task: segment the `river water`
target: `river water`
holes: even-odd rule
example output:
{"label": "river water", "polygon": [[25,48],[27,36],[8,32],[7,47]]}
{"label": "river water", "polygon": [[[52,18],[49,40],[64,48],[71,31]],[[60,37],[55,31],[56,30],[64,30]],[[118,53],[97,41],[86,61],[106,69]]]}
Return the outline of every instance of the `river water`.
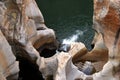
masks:
{"label": "river water", "polygon": [[[93,1],[91,0],[36,0],[39,7],[43,15],[45,20],[45,25],[46,23],[47,27],[54,29],[54,30],[56,33],[57,38],[64,44],[68,44],[75,41],[80,41],[84,43],[88,49],[91,49],[91,46],[90,46],[92,39],[94,35],[94,31],[92,29],[92,24],[93,6]],[[19,64],[20,67],[19,80],[45,80],[42,77],[41,73],[39,72],[38,67],[30,63],[29,62],[29,61],[22,59],[20,59]],[[46,53],[45,51],[44,53]]]}
{"label": "river water", "polygon": [[65,43],[66,40],[66,42],[73,41],[79,41],[85,43],[85,44],[88,49],[91,49],[91,46],[90,45],[94,35],[94,32],[92,28],[92,24],[93,8],[93,0],[36,0],[39,7],[43,15],[45,20],[45,25],[46,23],[47,27],[54,29],[55,32],[57,37],[60,41]]}

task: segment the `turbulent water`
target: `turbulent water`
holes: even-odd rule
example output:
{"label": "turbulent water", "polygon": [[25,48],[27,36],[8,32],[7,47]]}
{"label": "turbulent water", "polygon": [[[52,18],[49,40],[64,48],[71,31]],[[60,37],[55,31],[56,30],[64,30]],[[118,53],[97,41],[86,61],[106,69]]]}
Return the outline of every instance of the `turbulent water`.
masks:
{"label": "turbulent water", "polygon": [[91,46],[90,45],[94,35],[94,32],[92,28],[92,22],[88,16],[80,15],[76,15],[78,16],[71,17],[63,20],[63,19],[58,21],[58,23],[54,24],[50,24],[49,27],[55,30],[57,36],[59,40],[63,43],[77,42],[81,42],[85,43],[86,47],[89,49],[91,49]]}
{"label": "turbulent water", "polygon": [[83,35],[85,31],[76,30],[76,32],[75,30],[76,34],[74,34],[68,38],[63,39],[62,44],[71,44],[73,42],[77,42],[77,41],[79,37],[79,36],[83,36]]}
{"label": "turbulent water", "polygon": [[90,44],[91,44],[92,39],[94,35],[94,31],[92,29],[92,22],[93,6],[93,0],[36,0],[38,4],[38,5],[40,8],[45,20],[47,27],[54,29],[54,30],[56,33],[56,35],[58,39],[59,40],[64,43],[72,42],[76,41],[75,42],[79,41],[85,43],[86,47],[89,49],[91,48]]}
{"label": "turbulent water", "polygon": [[[55,32],[58,39],[59,40],[64,44],[70,44],[72,42],[81,42],[85,43],[86,47],[89,49],[91,49],[91,46],[90,46],[92,39],[94,35],[94,31],[92,29],[92,24],[93,6],[93,0],[36,0],[37,3],[43,15],[45,20],[45,25],[46,23],[47,27],[54,29]],[[22,59],[20,59],[20,76],[19,74],[20,80],[44,80],[41,75],[41,74],[38,69],[38,66],[33,66],[33,64],[29,63],[29,61]],[[51,51],[45,49],[45,50],[42,51],[40,55],[47,58],[48,57],[53,56],[53,55],[55,52],[55,50]],[[69,49],[69,45],[63,45],[63,49],[61,50],[67,51]],[[46,53],[50,53],[49,55]]]}

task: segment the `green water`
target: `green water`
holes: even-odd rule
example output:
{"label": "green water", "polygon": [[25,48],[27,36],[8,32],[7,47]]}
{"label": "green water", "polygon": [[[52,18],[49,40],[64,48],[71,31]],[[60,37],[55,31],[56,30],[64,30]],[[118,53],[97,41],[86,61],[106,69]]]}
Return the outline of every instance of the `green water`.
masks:
{"label": "green water", "polygon": [[91,48],[90,45],[91,42],[94,35],[94,31],[92,29],[92,24],[93,8],[93,0],[36,0],[39,7],[43,15],[45,20],[45,25],[46,23],[47,27],[54,29],[54,30],[56,33],[58,39],[62,41],[65,38],[67,38],[72,35],[75,34],[76,30],[78,30],[85,31],[83,35],[79,36],[78,42],[79,41],[80,41],[84,43],[85,43],[86,47]]}

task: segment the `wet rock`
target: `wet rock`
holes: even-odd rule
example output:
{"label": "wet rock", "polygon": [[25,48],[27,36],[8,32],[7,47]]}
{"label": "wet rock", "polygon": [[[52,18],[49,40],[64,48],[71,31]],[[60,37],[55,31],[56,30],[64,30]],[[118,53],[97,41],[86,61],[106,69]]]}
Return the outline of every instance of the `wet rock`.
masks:
{"label": "wet rock", "polygon": [[58,51],[59,51],[62,52],[60,51],[67,52],[70,50],[70,44],[61,44],[58,49]]}
{"label": "wet rock", "polygon": [[79,70],[83,72],[87,75],[91,75],[96,72],[96,70],[93,64],[92,63],[92,62],[87,61],[83,63],[84,62],[81,62],[74,63],[75,65],[76,66],[77,66]]}
{"label": "wet rock", "polygon": [[82,71],[83,72],[88,75],[91,75],[97,71],[95,69],[91,62],[86,61],[83,66]]}

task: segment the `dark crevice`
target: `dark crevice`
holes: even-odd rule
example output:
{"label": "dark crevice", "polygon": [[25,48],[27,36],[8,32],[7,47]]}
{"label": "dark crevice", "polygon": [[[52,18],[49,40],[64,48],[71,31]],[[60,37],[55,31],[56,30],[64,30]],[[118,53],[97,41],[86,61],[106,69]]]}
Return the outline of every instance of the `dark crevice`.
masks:
{"label": "dark crevice", "polygon": [[27,60],[23,58],[19,58],[19,66],[20,70],[19,75],[19,79],[17,80],[44,80],[40,71],[39,70],[38,66],[35,64],[34,64]]}
{"label": "dark crevice", "polygon": [[51,57],[56,54],[56,49],[51,49],[53,50],[49,49],[46,48],[44,49],[40,52],[40,56],[46,58]]}
{"label": "dark crevice", "polygon": [[95,44],[91,44],[91,48],[90,51],[94,48]]}

